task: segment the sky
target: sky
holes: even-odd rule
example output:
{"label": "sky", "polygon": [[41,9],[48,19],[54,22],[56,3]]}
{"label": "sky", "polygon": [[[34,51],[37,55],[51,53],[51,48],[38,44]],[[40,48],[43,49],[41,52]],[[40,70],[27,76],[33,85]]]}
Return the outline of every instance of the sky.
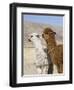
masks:
{"label": "sky", "polygon": [[27,15],[29,14],[25,14],[23,15],[24,21],[28,21],[38,23],[46,24],[55,25],[62,26],[63,24],[63,16],[50,15],[49,16],[47,15],[29,15],[31,14]]}

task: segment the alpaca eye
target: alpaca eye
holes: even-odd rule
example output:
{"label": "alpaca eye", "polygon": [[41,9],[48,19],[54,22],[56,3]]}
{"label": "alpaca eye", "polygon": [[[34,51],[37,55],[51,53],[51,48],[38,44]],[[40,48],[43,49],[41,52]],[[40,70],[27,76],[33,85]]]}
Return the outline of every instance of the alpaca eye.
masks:
{"label": "alpaca eye", "polygon": [[50,34],[48,32],[45,34]]}
{"label": "alpaca eye", "polygon": [[48,32],[44,33],[47,34],[48,34]]}
{"label": "alpaca eye", "polygon": [[37,35],[35,36],[39,38],[39,35]]}

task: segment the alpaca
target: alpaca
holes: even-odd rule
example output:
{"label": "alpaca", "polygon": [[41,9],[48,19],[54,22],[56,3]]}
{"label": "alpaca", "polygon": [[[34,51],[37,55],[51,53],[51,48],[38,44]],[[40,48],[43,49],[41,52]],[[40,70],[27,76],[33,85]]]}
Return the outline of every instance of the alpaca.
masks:
{"label": "alpaca", "polygon": [[40,36],[36,33],[32,33],[30,36],[29,41],[31,41],[33,44],[35,48],[36,54],[36,63],[35,63],[37,70],[38,74],[48,74],[48,61],[47,56],[43,48],[43,46],[41,42]]}
{"label": "alpaca", "polygon": [[47,44],[48,53],[51,59],[53,66],[53,73],[56,73],[54,72],[59,73],[63,73],[63,45],[62,44],[58,45],[57,45],[55,37],[56,33],[57,32],[55,32],[50,28],[45,28],[43,32],[42,36],[45,40]]}

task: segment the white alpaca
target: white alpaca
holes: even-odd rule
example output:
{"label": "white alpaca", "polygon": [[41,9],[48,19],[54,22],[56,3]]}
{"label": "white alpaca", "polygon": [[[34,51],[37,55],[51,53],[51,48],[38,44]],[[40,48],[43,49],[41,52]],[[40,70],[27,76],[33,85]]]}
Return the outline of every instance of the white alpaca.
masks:
{"label": "white alpaca", "polygon": [[47,74],[48,72],[48,62],[46,53],[44,51],[43,46],[41,42],[41,40],[38,34],[36,33],[32,33],[30,36],[30,37],[29,41],[33,41],[32,42],[35,48],[36,54],[36,64],[35,62],[38,74]]}

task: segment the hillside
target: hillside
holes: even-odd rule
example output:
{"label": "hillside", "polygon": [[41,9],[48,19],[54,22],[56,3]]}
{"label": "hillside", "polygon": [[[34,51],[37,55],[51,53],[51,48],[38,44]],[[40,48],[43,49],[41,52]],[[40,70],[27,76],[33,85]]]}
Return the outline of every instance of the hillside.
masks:
{"label": "hillside", "polygon": [[56,33],[56,39],[59,44],[61,42],[62,44],[63,40],[63,27],[59,26],[55,26],[44,24],[36,23],[28,21],[25,21],[23,24],[23,34],[24,38],[23,36],[24,42],[24,46],[27,47],[33,47],[32,43],[30,42],[28,42],[29,34],[33,33],[34,32],[35,32],[41,35],[44,29],[44,28],[49,27],[53,29]]}

